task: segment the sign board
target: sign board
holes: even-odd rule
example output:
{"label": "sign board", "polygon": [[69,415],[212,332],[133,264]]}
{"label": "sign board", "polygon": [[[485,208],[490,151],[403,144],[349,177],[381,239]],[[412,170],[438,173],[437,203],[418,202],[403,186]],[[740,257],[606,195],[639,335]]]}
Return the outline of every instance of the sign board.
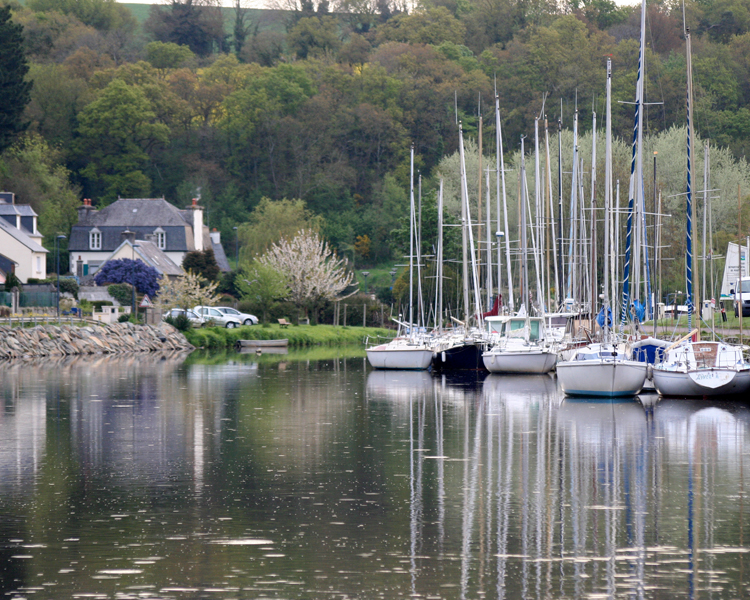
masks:
{"label": "sign board", "polygon": [[[727,249],[724,273],[722,282],[721,295],[722,300],[731,298],[730,290],[734,288],[740,273],[742,277],[750,276],[748,268],[748,257],[750,254],[747,247],[738,245],[737,243],[730,242]],[[737,255],[741,250],[741,255]]]}
{"label": "sign board", "polygon": [[144,295],[142,300],[139,305],[139,307],[144,308],[152,307],[153,305],[148,295]]}

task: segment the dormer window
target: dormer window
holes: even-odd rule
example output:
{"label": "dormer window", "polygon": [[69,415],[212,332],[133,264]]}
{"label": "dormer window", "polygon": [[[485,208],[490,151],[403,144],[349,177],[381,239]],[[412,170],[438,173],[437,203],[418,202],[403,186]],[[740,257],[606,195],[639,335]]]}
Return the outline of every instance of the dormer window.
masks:
{"label": "dormer window", "polygon": [[166,234],[164,230],[160,227],[154,231],[156,238],[157,245],[159,249],[164,250],[166,249]]}
{"label": "dormer window", "polygon": [[100,230],[96,229],[91,230],[89,236],[89,242],[90,250],[101,250],[101,234]]}

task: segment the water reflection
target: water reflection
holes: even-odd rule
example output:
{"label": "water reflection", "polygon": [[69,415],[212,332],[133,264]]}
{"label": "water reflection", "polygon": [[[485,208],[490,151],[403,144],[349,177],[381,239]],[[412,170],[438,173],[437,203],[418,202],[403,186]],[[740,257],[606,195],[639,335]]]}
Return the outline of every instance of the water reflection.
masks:
{"label": "water reflection", "polygon": [[744,477],[750,412],[745,405],[691,401],[585,401],[562,397],[552,376],[446,378],[423,372],[368,372],[364,357],[290,355],[282,357],[231,354],[143,357],[99,357],[10,363],[0,366],[0,390],[4,403],[0,419],[0,562],[0,587],[9,598],[103,597],[225,598],[418,597],[444,598],[671,597],[740,597],[748,592],[744,576],[746,511]]}

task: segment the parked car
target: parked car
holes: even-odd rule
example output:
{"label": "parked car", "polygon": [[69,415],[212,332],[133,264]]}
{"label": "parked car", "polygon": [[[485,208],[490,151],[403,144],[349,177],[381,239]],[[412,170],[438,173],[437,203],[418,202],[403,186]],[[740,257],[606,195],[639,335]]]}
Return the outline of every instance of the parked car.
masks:
{"label": "parked car", "polygon": [[237,317],[238,316],[225,314],[218,310],[218,308],[205,306],[197,306],[192,310],[207,321],[217,323],[215,324],[229,328],[239,327],[243,322]]}
{"label": "parked car", "polygon": [[162,318],[165,319],[168,317],[175,318],[180,315],[186,315],[191,322],[194,327],[201,327],[205,325],[206,321],[203,317],[197,314],[191,310],[187,310],[179,308],[173,308],[165,313]]}
{"label": "parked car", "polygon": [[237,318],[244,325],[256,325],[259,323],[259,319],[254,315],[246,313],[243,313],[233,308],[229,307],[220,307],[214,307],[221,312],[226,315],[230,315]]}

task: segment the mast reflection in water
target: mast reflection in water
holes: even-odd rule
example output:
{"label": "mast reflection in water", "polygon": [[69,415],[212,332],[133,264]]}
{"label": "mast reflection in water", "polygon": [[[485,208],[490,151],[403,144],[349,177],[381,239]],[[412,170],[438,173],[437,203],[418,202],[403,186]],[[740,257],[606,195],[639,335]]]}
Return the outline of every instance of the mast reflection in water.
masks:
{"label": "mast reflection in water", "polygon": [[602,401],[563,399],[553,376],[448,378],[423,372],[369,371],[364,358],[342,358],[333,351],[322,357],[223,355],[102,357],[8,363],[0,366],[3,410],[0,416],[0,584],[5,597],[184,598],[574,598],[740,597],[750,592],[745,581],[745,462],[750,413],[743,404],[642,400]]}

